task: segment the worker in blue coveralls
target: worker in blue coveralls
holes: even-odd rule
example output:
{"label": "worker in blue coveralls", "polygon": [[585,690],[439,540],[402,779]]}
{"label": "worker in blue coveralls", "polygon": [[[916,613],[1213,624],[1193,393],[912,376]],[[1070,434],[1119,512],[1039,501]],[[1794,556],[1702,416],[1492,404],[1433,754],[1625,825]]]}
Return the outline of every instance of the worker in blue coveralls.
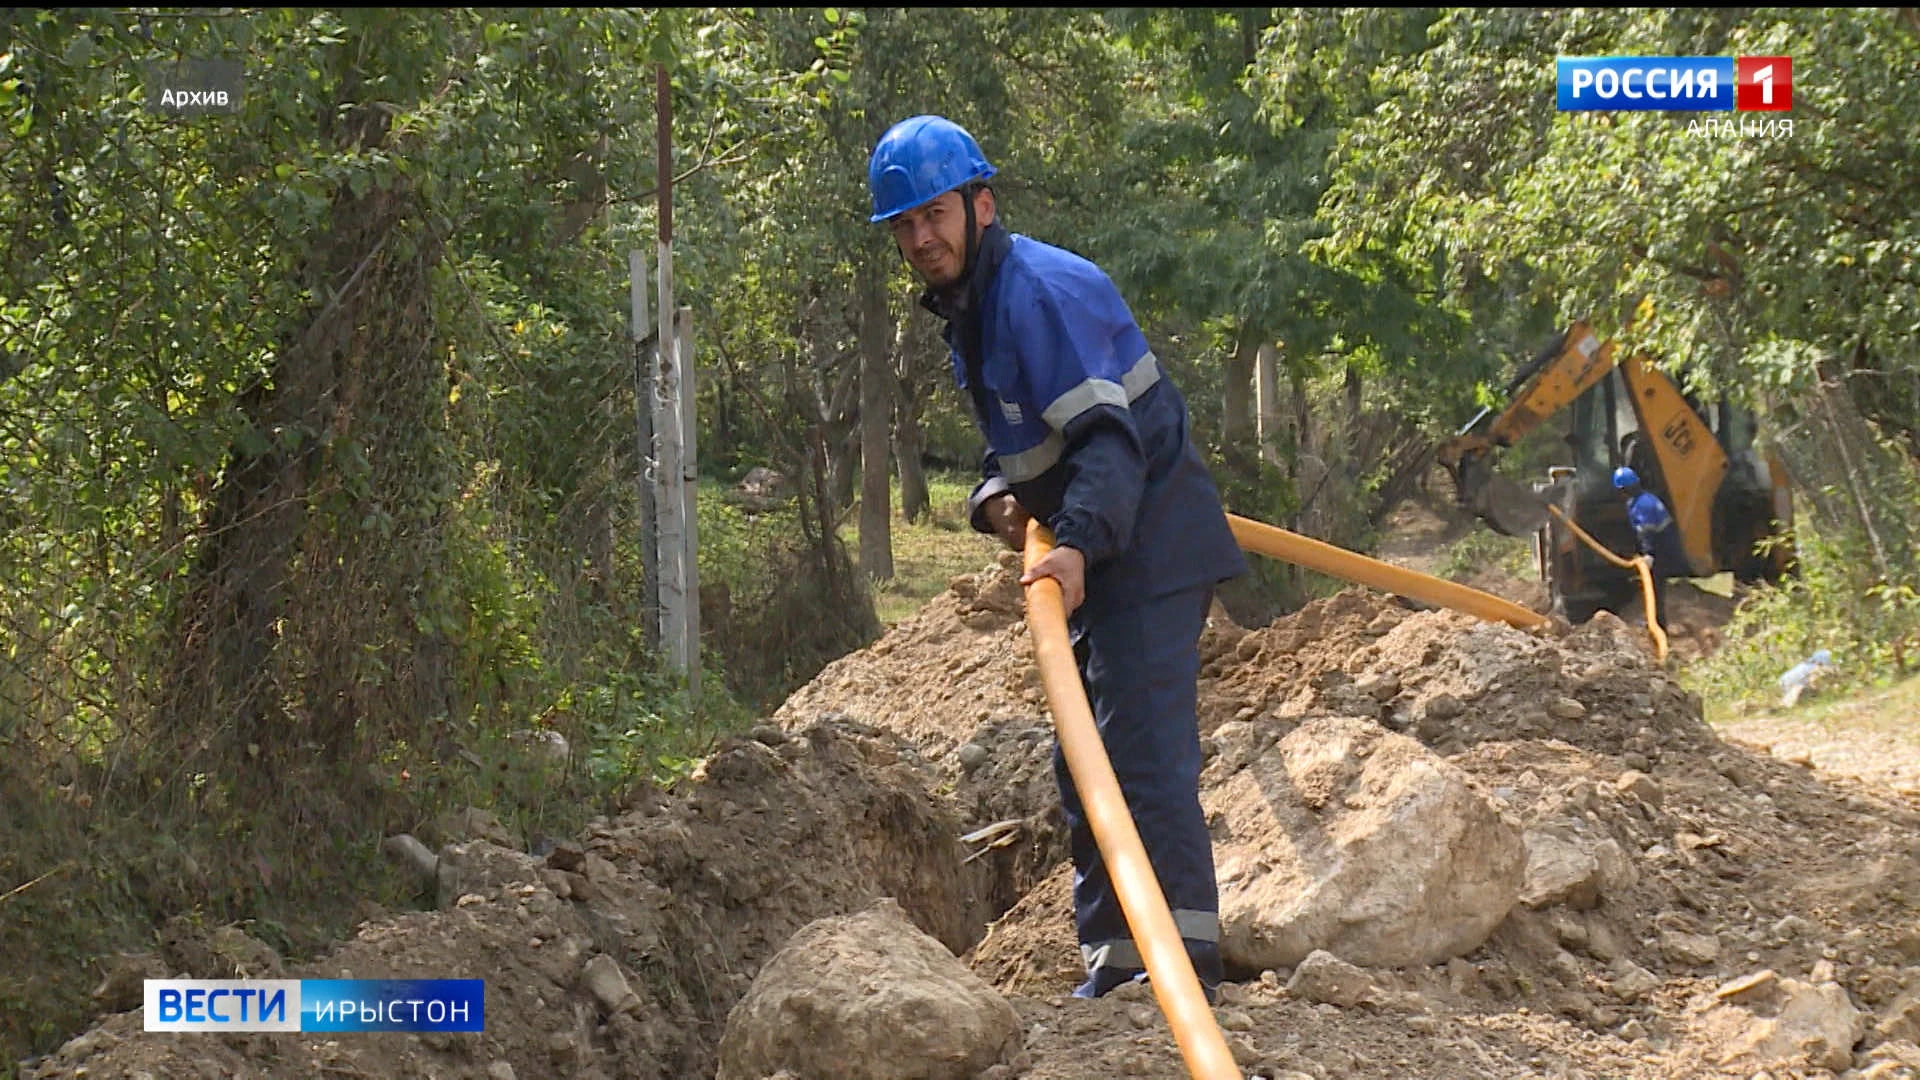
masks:
{"label": "worker in blue coveralls", "polygon": [[1622,466],[1615,470],[1612,477],[1613,486],[1628,500],[1628,520],[1635,533],[1638,552],[1650,557],[1656,613],[1654,620],[1664,631],[1667,627],[1667,596],[1665,582],[1668,577],[1684,576],[1690,567],[1679,534],[1679,530],[1666,505],[1656,494],[1644,488],[1637,472],[1632,467]]}
{"label": "worker in blue coveralls", "polygon": [[[969,500],[972,525],[1020,550],[1030,516],[1052,528],[1058,546],[1026,572],[1022,584],[1052,576],[1061,587],[1078,665],[1108,755],[1189,955],[1210,997],[1222,977],[1217,890],[1210,838],[1197,793],[1201,756],[1196,717],[1197,644],[1217,584],[1246,571],[1211,478],[1189,435],[1188,410],[1109,277],[1089,260],[1002,227],[989,181],[997,172],[965,129],[942,117],[917,115],[890,128],[871,153],[872,222],[888,224],[903,256],[928,286],[920,302],[944,320],[956,381],[968,397],[987,443],[982,482]],[[1061,752],[1055,746],[1054,767],[1075,860],[1076,929],[1088,977],[1075,996],[1095,997],[1144,974],[1142,955],[1131,935]]]}

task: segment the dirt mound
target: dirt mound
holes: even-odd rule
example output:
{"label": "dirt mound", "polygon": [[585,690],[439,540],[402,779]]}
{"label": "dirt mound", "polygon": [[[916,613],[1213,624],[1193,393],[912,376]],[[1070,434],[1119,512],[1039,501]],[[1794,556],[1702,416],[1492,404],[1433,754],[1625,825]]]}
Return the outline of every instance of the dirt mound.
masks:
{"label": "dirt mound", "polygon": [[[286,971],[285,978],[480,977],[489,982],[484,1036],[361,1037],[266,1035],[218,1039],[186,1034],[143,1034],[139,1012],[119,1014],[26,1073],[40,1078],[120,1075],[309,1077],[319,1075],[402,1077],[480,1074],[503,1061],[519,1076],[711,1077],[722,1023],[761,966],[799,929],[818,917],[860,911],[881,896],[895,897],[915,924],[957,953],[971,945],[984,924],[979,867],[964,865],[958,826],[895,740],[830,722],[789,737],[769,728],[756,740],[735,740],[705,761],[682,793],[652,793],[619,817],[595,820],[577,842],[562,845],[542,859],[483,841],[461,846],[456,859],[458,883],[441,911],[378,917],[324,961]],[[614,1008],[589,986],[588,965],[608,957],[634,999]],[[219,972],[187,970],[179,975],[211,978]]]}
{"label": "dirt mound", "polygon": [[[1388,515],[1375,558],[1432,575],[1447,569],[1445,555],[1450,546],[1476,534],[1488,535],[1485,526],[1450,502],[1418,496],[1403,502]],[[1688,662],[1719,650],[1724,628],[1731,619],[1736,601],[1696,586],[1686,578],[1669,581],[1666,623],[1671,653],[1679,662]],[[1444,575],[1457,582],[1503,598],[1545,614],[1552,600],[1546,584],[1533,571],[1517,577],[1504,559],[1494,559],[1503,565],[1484,563]],[[1637,604],[1621,615],[1638,627],[1644,623]],[[1432,483],[1450,486],[1437,469]],[[1524,547],[1526,540],[1502,540],[1498,542]]]}
{"label": "dirt mound", "polygon": [[[1605,614],[1579,628],[1526,632],[1444,611],[1411,611],[1387,598],[1350,589],[1251,631],[1216,613],[1202,640],[1201,722],[1209,758],[1243,743],[1275,744],[1311,716],[1358,717],[1419,738],[1475,779],[1497,808],[1539,845],[1606,854],[1608,872],[1556,902],[1517,906],[1481,950],[1445,964],[1374,973],[1379,999],[1348,1010],[1296,1000],[1283,988],[1291,972],[1281,968],[1240,989],[1250,1026],[1235,1035],[1245,1063],[1260,1075],[1365,1076],[1750,1076],[1766,1063],[1726,1057],[1736,1040],[1693,1020],[1728,979],[1771,968],[1788,977],[1832,979],[1863,1008],[1885,1010],[1903,987],[1920,986],[1920,932],[1906,890],[1920,890],[1920,866],[1902,833],[1920,821],[1911,804],[1723,743],[1702,720],[1699,701],[1652,661],[1642,629]],[[973,826],[999,816],[1043,817],[1051,801],[1038,690],[1033,683],[1010,572],[965,579],[869,652],[845,658],[785,707],[788,722],[841,712],[893,729],[920,746],[953,792],[958,814]],[[1012,995],[1028,1022],[1035,1077],[1181,1076],[1152,1005],[1060,1000],[1079,978],[1071,930],[1070,868],[1056,867],[995,923],[969,958],[976,971]],[[1871,1033],[1859,1051],[1862,1066],[1898,1059],[1903,1042],[1875,1052]]]}
{"label": "dirt mound", "polygon": [[[1527,887],[1484,945],[1444,963],[1364,969],[1362,993],[1317,996],[1278,966],[1228,986],[1217,1014],[1243,1067],[1253,1076],[1333,1078],[1911,1076],[1920,1050],[1920,802],[1723,743],[1701,720],[1698,700],[1649,659],[1640,631],[1606,615],[1576,630],[1516,631],[1350,591],[1250,631],[1216,613],[1204,634],[1201,709],[1210,796],[1219,794],[1237,762],[1322,731],[1374,724],[1424,742],[1526,841]],[[810,920],[862,910],[883,894],[1011,999],[1023,1025],[1028,1080],[1183,1075],[1176,1050],[1146,989],[1130,987],[1095,1003],[1065,997],[1080,975],[1051,765],[1052,739],[1024,630],[1015,575],[1006,569],[965,578],[871,648],[835,662],[750,738],[723,746],[680,791],[656,793],[542,859],[480,841],[448,852],[457,881],[442,910],[376,918],[336,954],[286,977],[483,976],[489,980],[488,1031],[479,1036],[203,1038],[140,1034],[138,1013],[118,1015],[26,1073],[35,1077],[249,1075],[712,1077],[723,1020],[761,968]]]}
{"label": "dirt mound", "polygon": [[1669,581],[1667,591],[1669,610],[1666,618],[1670,647],[1674,660],[1685,663],[1710,655],[1720,650],[1725,626],[1732,620],[1737,603],[1736,599],[1720,595],[1685,580]]}
{"label": "dirt mound", "polygon": [[1073,884],[1075,874],[1070,862],[1063,862],[992,925],[967,959],[974,971],[1009,994],[1041,996],[1068,993],[1085,978],[1074,929]]}
{"label": "dirt mound", "polygon": [[1608,753],[1632,753],[1651,762],[1670,744],[1696,753],[1717,741],[1699,716],[1699,703],[1651,662],[1639,633],[1605,612],[1575,631],[1528,632],[1446,611],[1413,612],[1355,589],[1315,602],[1261,630],[1237,633],[1224,629],[1203,641],[1202,731],[1231,719],[1276,721],[1276,731],[1308,715],[1359,716],[1419,737],[1445,754],[1488,740],[1552,738]]}

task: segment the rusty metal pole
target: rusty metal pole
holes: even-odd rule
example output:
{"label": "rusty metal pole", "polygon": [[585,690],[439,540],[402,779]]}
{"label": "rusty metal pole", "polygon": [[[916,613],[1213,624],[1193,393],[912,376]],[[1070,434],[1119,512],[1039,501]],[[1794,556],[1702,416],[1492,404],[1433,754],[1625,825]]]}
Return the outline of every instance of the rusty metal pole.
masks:
{"label": "rusty metal pole", "polygon": [[697,596],[692,501],[687,492],[690,438],[686,425],[692,410],[682,400],[693,388],[685,367],[690,351],[675,326],[679,319],[672,265],[673,219],[672,126],[671,83],[665,64],[656,64],[658,239],[658,333],[659,377],[655,407],[655,429],[660,447],[660,489],[657,503],[660,513],[661,641],[670,665],[688,678],[690,699],[698,696],[699,643],[695,636]]}

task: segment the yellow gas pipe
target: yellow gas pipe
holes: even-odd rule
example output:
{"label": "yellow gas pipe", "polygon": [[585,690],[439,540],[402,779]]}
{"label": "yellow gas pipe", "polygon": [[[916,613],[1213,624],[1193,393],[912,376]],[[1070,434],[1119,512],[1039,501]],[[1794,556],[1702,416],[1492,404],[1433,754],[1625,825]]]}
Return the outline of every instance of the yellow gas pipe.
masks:
{"label": "yellow gas pipe", "polygon": [[[1148,971],[1151,986],[1194,1080],[1241,1080],[1241,1074],[1212,1013],[1146,853],[1101,740],[1069,643],[1063,599],[1058,583],[1049,576],[1026,586],[1026,617],[1057,737],[1125,916]],[[1025,550],[1025,565],[1030,567],[1054,547],[1052,532],[1037,521],[1029,522]]]}
{"label": "yellow gas pipe", "polygon": [[1638,570],[1641,585],[1648,632],[1652,641],[1656,660],[1664,663],[1669,653],[1669,640],[1659,624],[1649,558],[1643,555],[1629,560],[1618,556],[1569,519],[1557,506],[1548,505],[1548,510],[1578,538],[1611,563],[1621,568]]}
{"label": "yellow gas pipe", "polygon": [[1478,590],[1361,555],[1305,536],[1236,515],[1227,514],[1230,527],[1241,548],[1286,561],[1323,573],[1469,614],[1490,621],[1500,621],[1522,628],[1543,624],[1545,617],[1523,606]]}
{"label": "yellow gas pipe", "polygon": [[[1068,639],[1064,606],[1058,582],[1044,577],[1026,587],[1027,621],[1057,737],[1124,913],[1150,977],[1150,983],[1194,1080],[1239,1080],[1241,1074],[1211,1012],[1128,809],[1091,712]],[[1242,548],[1356,582],[1519,627],[1539,626],[1544,617],[1522,606],[1484,592],[1354,553],[1277,527],[1229,514],[1230,528]],[[1029,568],[1053,548],[1053,533],[1037,521],[1029,522],[1024,561]]]}

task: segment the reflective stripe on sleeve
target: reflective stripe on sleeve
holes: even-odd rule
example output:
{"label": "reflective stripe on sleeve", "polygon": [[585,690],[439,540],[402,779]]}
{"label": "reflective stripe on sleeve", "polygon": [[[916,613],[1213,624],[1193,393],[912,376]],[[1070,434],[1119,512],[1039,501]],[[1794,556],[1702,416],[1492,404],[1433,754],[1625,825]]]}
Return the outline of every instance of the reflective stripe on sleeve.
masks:
{"label": "reflective stripe on sleeve", "polygon": [[1050,431],[1045,439],[1031,449],[1015,454],[1001,454],[998,458],[1002,474],[1009,483],[1019,483],[1035,478],[1058,462],[1064,453],[1065,441],[1058,431]]}
{"label": "reflective stripe on sleeve", "polygon": [[1093,407],[1103,404],[1124,408],[1129,402],[1122,385],[1107,380],[1088,378],[1059,396],[1043,413],[1044,421],[1056,431],[1063,430],[1067,423]]}
{"label": "reflective stripe on sleeve", "polygon": [[1150,349],[1122,378],[1121,383],[1129,403],[1136,400],[1160,379],[1160,371],[1155,354]]}
{"label": "reflective stripe on sleeve", "polygon": [[1062,430],[1074,419],[1089,409],[1102,404],[1124,407],[1136,400],[1159,380],[1160,373],[1155,354],[1148,350],[1117,383],[1106,379],[1088,378],[1059,396],[1043,413],[1044,421],[1056,431]]}

